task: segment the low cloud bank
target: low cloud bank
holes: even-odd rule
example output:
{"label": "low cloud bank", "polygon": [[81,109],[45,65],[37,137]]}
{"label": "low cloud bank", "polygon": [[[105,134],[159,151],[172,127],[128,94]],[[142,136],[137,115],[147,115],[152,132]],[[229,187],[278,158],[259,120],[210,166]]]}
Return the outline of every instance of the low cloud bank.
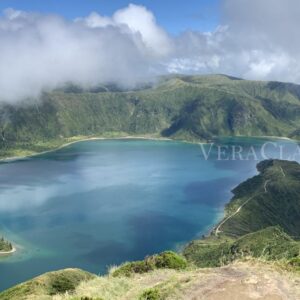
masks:
{"label": "low cloud bank", "polygon": [[222,24],[212,32],[187,31],[175,37],[170,36],[165,30],[158,25],[154,15],[145,7],[131,4],[127,7],[117,11],[111,16],[103,16],[93,11],[89,16],[70,21],[59,16],[25,12],[7,9],[0,18],[0,101],[15,102],[28,97],[38,97],[42,91],[59,87],[69,81],[87,88],[102,83],[115,82],[122,86],[130,87],[153,78],[158,75],[169,73],[223,73],[250,79],[279,80],[300,83],[300,43],[298,31],[300,24],[300,2],[296,0],[222,0]]}

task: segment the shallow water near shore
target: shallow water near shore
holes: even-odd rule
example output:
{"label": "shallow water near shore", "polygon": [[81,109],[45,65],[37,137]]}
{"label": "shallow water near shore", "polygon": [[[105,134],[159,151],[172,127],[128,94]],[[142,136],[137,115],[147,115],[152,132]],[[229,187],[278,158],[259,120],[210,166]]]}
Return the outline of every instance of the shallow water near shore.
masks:
{"label": "shallow water near shore", "polygon": [[[256,174],[256,160],[218,160],[217,148],[212,147],[209,159],[205,159],[202,149],[199,145],[170,141],[136,140],[105,140],[80,142],[70,145],[60,150],[13,162],[0,164],[0,231],[17,246],[17,252],[6,258],[0,257],[1,290],[45,272],[74,266],[98,274],[104,274],[109,266],[119,264],[125,261],[141,259],[145,256],[169,249],[180,249],[185,243],[206,233],[222,218],[224,206],[231,198],[231,189],[244,180]],[[241,145],[247,149],[253,146],[259,152],[266,139],[256,139],[236,138],[219,140],[217,144],[226,146]],[[271,140],[285,147],[287,153],[295,152],[295,141]],[[279,151],[270,144],[265,150],[270,157],[279,158]],[[210,145],[203,145],[208,154]]]}

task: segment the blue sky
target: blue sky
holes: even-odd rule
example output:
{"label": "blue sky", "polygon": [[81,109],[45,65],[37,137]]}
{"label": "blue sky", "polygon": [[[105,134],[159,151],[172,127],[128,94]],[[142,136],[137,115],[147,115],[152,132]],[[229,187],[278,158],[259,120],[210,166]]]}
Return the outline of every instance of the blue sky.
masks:
{"label": "blue sky", "polygon": [[126,6],[131,3],[145,6],[153,12],[156,17],[159,24],[171,34],[177,34],[185,30],[209,31],[214,29],[218,25],[219,19],[219,6],[220,0],[190,0],[186,1],[180,0],[142,0],[137,1],[115,0],[50,0],[46,1],[36,0],[0,0],[0,9],[1,11],[7,8],[12,8],[20,10],[31,11],[46,13],[55,13],[71,19],[88,15],[92,11],[96,11],[103,15],[111,15],[117,10]]}

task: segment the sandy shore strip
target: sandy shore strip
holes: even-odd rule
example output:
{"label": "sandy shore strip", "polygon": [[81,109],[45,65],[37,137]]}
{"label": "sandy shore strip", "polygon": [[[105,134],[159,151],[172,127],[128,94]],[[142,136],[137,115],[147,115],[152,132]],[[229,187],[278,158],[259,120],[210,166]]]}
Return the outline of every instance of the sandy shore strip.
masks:
{"label": "sandy shore strip", "polygon": [[76,143],[88,141],[105,140],[115,140],[130,139],[134,140],[135,139],[140,140],[144,140],[165,141],[177,141],[169,138],[157,137],[136,136],[121,136],[119,137],[96,137],[84,138],[62,144],[61,146],[48,150],[40,152],[27,155],[19,156],[14,156],[0,159],[0,162],[11,162],[24,159],[33,157],[53,152],[59,150]]}
{"label": "sandy shore strip", "polygon": [[17,251],[16,247],[13,247],[12,250],[8,251],[0,251],[0,257],[3,256],[11,255],[12,254],[16,252]]}
{"label": "sandy shore strip", "polygon": [[[143,140],[166,141],[176,141],[185,143],[198,144],[209,144],[209,142],[197,141],[179,140],[168,138],[162,137],[140,136],[135,136],[127,135],[129,136],[109,137],[88,137],[65,143],[58,147],[48,150],[44,151],[23,156],[16,156],[4,158],[0,159],[0,163],[3,162],[11,162],[24,159],[33,157],[49,153],[59,150],[76,143],[88,141],[105,140],[120,140],[125,139],[132,140],[136,139],[139,140]],[[299,143],[299,141],[297,140],[286,137],[274,136],[249,136],[251,137],[245,136],[228,136],[227,138],[246,138],[269,139],[273,139],[284,140]],[[216,138],[223,138],[221,137],[213,137]]]}

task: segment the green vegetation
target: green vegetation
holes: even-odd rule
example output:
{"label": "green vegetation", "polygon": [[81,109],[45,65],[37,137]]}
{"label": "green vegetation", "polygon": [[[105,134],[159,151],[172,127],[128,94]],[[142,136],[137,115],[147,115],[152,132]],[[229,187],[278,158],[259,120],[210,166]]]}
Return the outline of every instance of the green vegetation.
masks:
{"label": "green vegetation", "polygon": [[300,187],[299,183],[300,177],[300,164],[293,162],[274,160],[267,160],[258,164],[257,168],[260,174],[248,180],[241,184],[233,190],[234,197],[226,207],[226,215],[209,237],[201,240],[191,242],[184,250],[184,254],[188,260],[200,267],[211,267],[220,266],[241,258],[248,256],[275,261],[293,261],[298,259],[300,254],[300,233]]}
{"label": "green vegetation", "polygon": [[45,274],[34,279],[16,286],[5,291],[0,294],[0,299],[11,300],[18,300],[27,299],[31,295],[47,295],[51,296],[67,292],[72,293],[79,284],[84,281],[90,280],[96,277],[96,276],[78,269],[68,269],[64,270]]}
{"label": "green vegetation", "polygon": [[245,234],[257,231],[270,226],[280,225],[284,231],[294,238],[300,238],[300,179],[300,167],[298,163],[294,162],[275,160],[267,160],[258,164],[257,168],[260,174],[248,180],[241,184],[233,190],[234,197],[226,207],[226,216],[233,214],[242,204],[247,203],[238,213],[224,223],[220,229],[222,235],[234,237],[239,237]]}
{"label": "green vegetation", "polygon": [[247,81],[221,75],[209,76],[179,76],[163,77],[158,84],[154,86],[132,91],[121,91],[114,88],[88,91],[72,87],[54,91],[43,95],[41,101],[13,106],[6,104],[0,104],[0,157],[21,156],[40,152],[56,148],[68,142],[74,137],[121,137],[125,135],[164,137],[193,141],[206,141],[216,136],[281,136],[298,138],[300,130],[300,87],[296,85],[273,82]]}
{"label": "green vegetation", "polygon": [[221,242],[203,241],[192,241],[184,251],[184,254],[188,260],[192,262],[199,267],[218,267],[229,263],[239,259],[250,257],[259,258],[268,261],[285,261],[292,265],[290,262],[294,261],[295,258],[299,259],[300,249],[300,243],[294,240],[289,236],[278,226],[274,227],[271,227],[252,233],[243,236],[234,241],[225,240]]}
{"label": "green vegetation", "polygon": [[112,273],[112,276],[116,277],[119,276],[130,276],[135,273],[140,273],[138,274],[146,273],[152,271],[156,269],[173,269],[178,270],[187,268],[187,262],[184,257],[171,251],[167,251],[162,253],[155,255],[147,257],[142,261],[131,262],[123,264]]}
{"label": "green vegetation", "polygon": [[287,264],[290,267],[294,270],[300,271],[300,257],[298,256],[296,257],[295,257],[289,260]]}
{"label": "green vegetation", "polygon": [[13,247],[11,243],[5,240],[4,240],[3,236],[0,240],[0,255],[2,251],[3,252],[7,252],[12,251]]}
{"label": "green vegetation", "polygon": [[160,295],[160,293],[158,289],[154,288],[150,289],[149,289],[143,292],[139,299],[142,300],[158,300],[162,299]]}

